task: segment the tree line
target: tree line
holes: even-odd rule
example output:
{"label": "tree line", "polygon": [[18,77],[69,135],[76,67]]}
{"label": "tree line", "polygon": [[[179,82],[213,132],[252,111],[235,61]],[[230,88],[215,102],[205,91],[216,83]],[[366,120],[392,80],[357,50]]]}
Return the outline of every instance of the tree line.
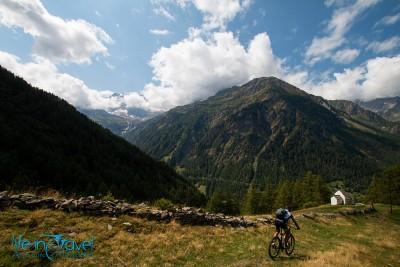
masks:
{"label": "tree line", "polygon": [[382,172],[375,175],[372,180],[371,184],[368,191],[367,198],[372,204],[377,202],[387,204],[396,205],[400,205],[400,164],[390,167]]}
{"label": "tree line", "polygon": [[[253,183],[248,187],[247,191],[241,199],[229,192],[219,190],[212,194],[207,203],[207,209],[211,212],[222,213],[232,215],[262,214],[269,213],[281,207],[291,210],[306,208],[328,203],[332,192],[328,185],[322,177],[311,172],[307,172],[303,177],[295,180],[283,180],[277,184],[268,183],[263,188]],[[395,205],[400,205],[400,163],[375,174],[372,179],[369,188],[360,195],[359,200],[374,203],[379,203]]]}
{"label": "tree line", "polygon": [[258,214],[269,213],[274,210],[281,207],[293,210],[315,206],[327,203],[329,201],[330,191],[326,183],[322,177],[311,172],[307,172],[303,177],[292,181],[288,180],[282,180],[278,185],[268,184],[261,189],[256,184],[251,184],[243,198],[239,199],[229,192],[217,191],[211,196],[207,204],[207,209],[212,212],[234,215],[243,214]]}

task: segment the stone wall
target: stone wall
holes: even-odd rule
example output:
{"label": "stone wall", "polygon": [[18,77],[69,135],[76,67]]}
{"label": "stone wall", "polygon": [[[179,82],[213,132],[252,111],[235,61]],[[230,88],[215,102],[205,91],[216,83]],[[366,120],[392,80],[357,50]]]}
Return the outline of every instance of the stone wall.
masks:
{"label": "stone wall", "polygon": [[205,225],[214,226],[218,225],[236,227],[254,227],[258,224],[271,223],[272,221],[268,219],[258,219],[257,222],[240,217],[228,216],[221,214],[214,214],[202,211],[203,210],[190,207],[176,208],[166,211],[156,209],[145,204],[133,205],[120,200],[108,201],[96,199],[92,196],[86,197],[82,197],[78,199],[59,199],[48,197],[42,197],[30,193],[14,194],[9,194],[6,190],[0,193],[0,209],[11,207],[17,207],[21,209],[33,210],[42,208],[46,209],[61,210],[68,212],[81,212],[87,215],[94,215],[119,216],[125,214],[142,218],[149,220],[154,220],[167,223],[174,220],[183,225]]}

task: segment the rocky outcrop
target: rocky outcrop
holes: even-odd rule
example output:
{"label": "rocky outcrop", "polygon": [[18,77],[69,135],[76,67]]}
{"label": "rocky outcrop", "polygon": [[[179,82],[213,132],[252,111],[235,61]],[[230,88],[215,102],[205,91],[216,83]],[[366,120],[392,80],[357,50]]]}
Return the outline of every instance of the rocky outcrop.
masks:
{"label": "rocky outcrop", "polygon": [[354,209],[352,208],[340,211],[339,212],[340,214],[344,216],[349,215],[364,215],[376,212],[376,209],[372,207],[368,207],[370,208],[358,209]]}
{"label": "rocky outcrop", "polygon": [[11,207],[16,207],[30,210],[42,208],[61,210],[68,212],[81,212],[90,215],[95,215],[118,216],[125,214],[151,220],[168,223],[174,220],[183,225],[205,225],[214,226],[218,225],[236,227],[253,227],[260,223],[267,223],[267,221],[254,221],[246,219],[242,217],[226,216],[222,214],[216,214],[205,212],[200,209],[190,207],[176,208],[168,210],[158,210],[143,203],[138,205],[130,204],[120,200],[108,201],[96,199],[92,196],[86,197],[82,197],[78,199],[61,199],[42,197],[33,194],[27,193],[11,195],[6,191],[0,193],[0,209]]}

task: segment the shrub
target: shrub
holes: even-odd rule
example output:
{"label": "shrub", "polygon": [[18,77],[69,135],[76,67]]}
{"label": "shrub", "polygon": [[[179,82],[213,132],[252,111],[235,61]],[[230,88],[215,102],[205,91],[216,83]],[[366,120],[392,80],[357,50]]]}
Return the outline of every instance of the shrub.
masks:
{"label": "shrub", "polygon": [[213,213],[222,213],[228,215],[238,215],[240,212],[239,207],[239,203],[230,195],[231,194],[218,192],[213,194],[213,195],[210,199],[207,206],[207,210]]}
{"label": "shrub", "polygon": [[115,201],[115,199],[113,195],[109,190],[106,195],[102,196],[102,197],[101,199],[105,201]]}
{"label": "shrub", "polygon": [[162,210],[169,210],[174,208],[174,204],[169,200],[164,198],[160,198],[162,199],[159,199],[154,202],[154,206],[155,206]]}

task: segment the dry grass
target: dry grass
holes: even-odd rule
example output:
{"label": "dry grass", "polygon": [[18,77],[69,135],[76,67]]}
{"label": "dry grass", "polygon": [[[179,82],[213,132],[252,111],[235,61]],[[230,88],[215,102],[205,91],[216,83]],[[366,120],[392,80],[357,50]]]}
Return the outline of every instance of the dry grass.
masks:
{"label": "dry grass", "polygon": [[322,252],[318,252],[308,260],[299,264],[295,264],[298,266],[304,266],[311,267],[315,266],[319,267],[324,266],[330,266],[357,267],[362,266],[364,267],[373,266],[369,261],[368,253],[364,252],[369,250],[364,246],[358,245],[351,243],[344,243],[328,251]]}
{"label": "dry grass", "polygon": [[[346,217],[320,221],[298,218],[302,230],[293,232],[297,241],[295,253],[292,257],[283,256],[273,263],[267,256],[267,245],[275,229],[269,226],[247,229],[240,229],[216,227],[182,226],[174,222],[167,224],[152,222],[127,216],[123,216],[115,220],[109,217],[89,217],[76,213],[70,214],[58,211],[41,210],[33,211],[24,211],[16,209],[10,209],[0,213],[0,266],[46,266],[47,262],[14,260],[11,256],[10,238],[13,233],[23,234],[34,237],[47,232],[58,232],[74,238],[79,242],[92,236],[96,237],[94,257],[79,259],[57,259],[51,266],[218,266],[336,266],[384,266],[390,264],[395,267],[400,265],[399,245],[397,241],[400,237],[400,226],[384,216],[376,217]],[[122,226],[124,222],[132,223],[130,227]],[[108,225],[112,226],[110,231]]]}

